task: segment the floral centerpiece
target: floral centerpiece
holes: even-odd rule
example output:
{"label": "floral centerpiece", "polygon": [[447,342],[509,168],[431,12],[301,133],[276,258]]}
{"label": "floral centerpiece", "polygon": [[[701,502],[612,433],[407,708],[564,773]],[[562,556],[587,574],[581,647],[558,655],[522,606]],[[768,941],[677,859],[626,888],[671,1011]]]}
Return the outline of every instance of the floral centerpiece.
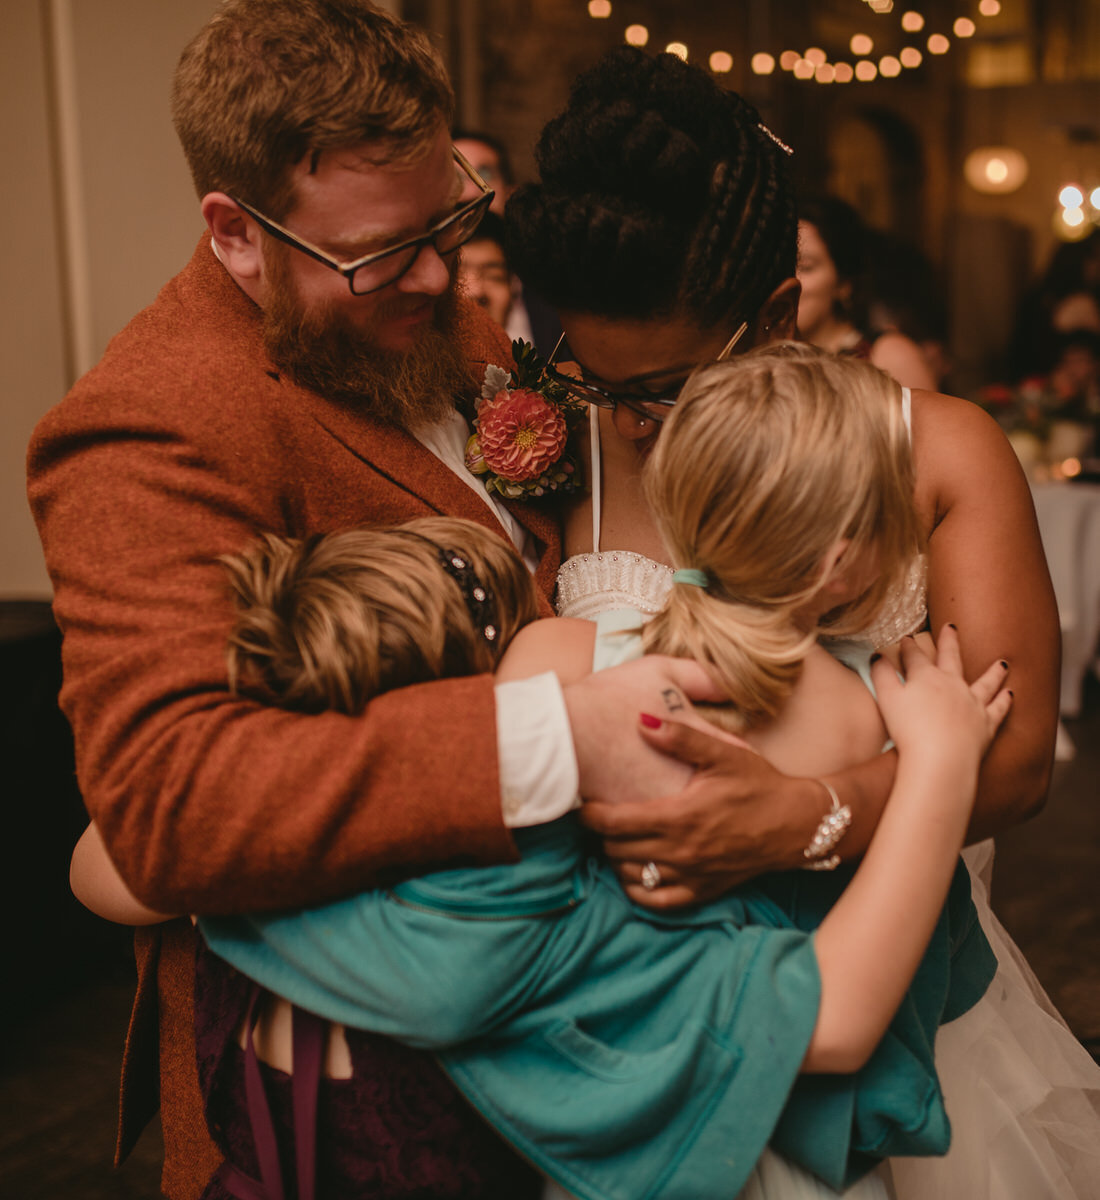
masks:
{"label": "floral centerpiece", "polygon": [[1076,387],[1065,371],[1056,370],[1048,377],[1028,377],[1014,387],[1001,384],[990,384],[981,391],[980,403],[1000,424],[1026,472],[1034,480],[1071,474],[1080,469],[1079,459],[1088,453],[1094,439],[1093,423],[1090,419],[1091,397]]}
{"label": "floral centerpiece", "polygon": [[583,486],[583,475],[569,435],[583,419],[587,405],[572,395],[569,389],[546,374],[543,361],[529,342],[513,341],[513,366],[511,370],[488,364],[465,452],[466,467],[483,481],[487,490],[513,500],[576,492]]}

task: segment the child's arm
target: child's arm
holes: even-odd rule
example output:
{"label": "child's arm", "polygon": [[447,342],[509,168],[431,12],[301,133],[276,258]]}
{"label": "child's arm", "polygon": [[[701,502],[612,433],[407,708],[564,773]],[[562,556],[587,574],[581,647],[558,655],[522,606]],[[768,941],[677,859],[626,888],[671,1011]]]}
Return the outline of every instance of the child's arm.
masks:
{"label": "child's arm", "polygon": [[595,623],[587,620],[568,618],[548,618],[530,622],[519,631],[510,643],[495,672],[498,683],[529,678],[549,671],[556,671],[563,686],[577,682],[591,674],[596,631]]}
{"label": "child's arm", "polygon": [[900,657],[907,677],[904,685],[885,661],[876,665],[874,673],[881,711],[900,754],[891,797],[858,871],[819,929],[815,941],[822,987],[818,1020],[802,1070],[810,1072],[850,1072],[860,1069],[881,1039],[915,973],[943,905],[970,818],[982,756],[1011,705],[1011,693],[1002,689],[1006,666],[997,662],[970,688],[964,682],[956,632],[947,626],[941,635],[935,661],[910,639],[903,646]]}
{"label": "child's arm", "polygon": [[108,855],[98,825],[93,821],[88,827],[74,849],[70,869],[70,886],[77,899],[93,912],[107,920],[126,925],[149,925],[172,919],[172,915],[157,912],[145,906],[131,892]]}

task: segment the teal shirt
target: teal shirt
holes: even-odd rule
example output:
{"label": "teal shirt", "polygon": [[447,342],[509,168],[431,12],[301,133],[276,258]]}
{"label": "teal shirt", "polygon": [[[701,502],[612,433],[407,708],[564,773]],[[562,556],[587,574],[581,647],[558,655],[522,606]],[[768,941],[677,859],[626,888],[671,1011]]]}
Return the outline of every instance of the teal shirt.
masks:
{"label": "teal shirt", "polygon": [[[498,867],[442,871],[305,912],[199,921],[211,949],[268,989],[324,1017],[433,1051],[466,1098],[539,1169],[585,1200],[727,1200],[741,1189],[767,1143],[839,1190],[889,1155],[944,1154],[950,1137],[931,1052],[937,1027],[981,997],[996,966],[970,903],[968,875],[962,865],[919,974],[889,1032],[863,1071],[847,1076],[799,1076],[816,1019],[821,988],[812,934],[847,880],[846,873],[792,873],[768,877],[689,913],[655,914],[632,905],[575,816],[516,833],[521,862]],[[637,654],[637,638],[600,636],[603,660]],[[601,619],[600,632],[636,628],[642,618],[633,613]]]}

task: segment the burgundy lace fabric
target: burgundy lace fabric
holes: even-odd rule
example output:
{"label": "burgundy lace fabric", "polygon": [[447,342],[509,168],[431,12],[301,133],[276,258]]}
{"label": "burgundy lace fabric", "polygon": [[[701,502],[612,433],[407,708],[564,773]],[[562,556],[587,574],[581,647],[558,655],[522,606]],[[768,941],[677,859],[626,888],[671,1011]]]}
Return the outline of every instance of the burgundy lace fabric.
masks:
{"label": "burgundy lace fabric", "polygon": [[[318,1104],[317,1191],[318,1200],[499,1200],[535,1200],[541,1180],[462,1099],[430,1056],[376,1035],[347,1030],[353,1073],[349,1080],[322,1079]],[[260,1177],[248,1119],[243,1070],[244,1055],[235,1037],[247,1007],[251,983],[200,945],[196,965],[195,1014],[199,1074],[211,1133],[225,1157],[247,1175]],[[280,1146],[284,1180],[293,1195],[294,1166],[291,1077],[282,1071],[260,1066]],[[234,1200],[219,1170],[204,1192],[201,1200]]]}

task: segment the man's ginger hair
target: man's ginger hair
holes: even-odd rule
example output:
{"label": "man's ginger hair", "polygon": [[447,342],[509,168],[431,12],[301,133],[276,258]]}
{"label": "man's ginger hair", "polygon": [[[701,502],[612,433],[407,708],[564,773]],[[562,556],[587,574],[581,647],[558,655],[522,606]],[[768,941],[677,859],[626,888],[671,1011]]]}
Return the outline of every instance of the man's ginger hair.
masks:
{"label": "man's ginger hair", "polygon": [[416,162],[440,130],[449,127],[453,113],[453,91],[440,58],[423,32],[362,0],[228,0],[184,50],[176,70],[172,96],[172,115],[199,197],[218,190],[247,201],[279,221],[292,210],[294,199],[290,168],[308,158],[312,170],[322,152],[369,142],[372,162]]}

